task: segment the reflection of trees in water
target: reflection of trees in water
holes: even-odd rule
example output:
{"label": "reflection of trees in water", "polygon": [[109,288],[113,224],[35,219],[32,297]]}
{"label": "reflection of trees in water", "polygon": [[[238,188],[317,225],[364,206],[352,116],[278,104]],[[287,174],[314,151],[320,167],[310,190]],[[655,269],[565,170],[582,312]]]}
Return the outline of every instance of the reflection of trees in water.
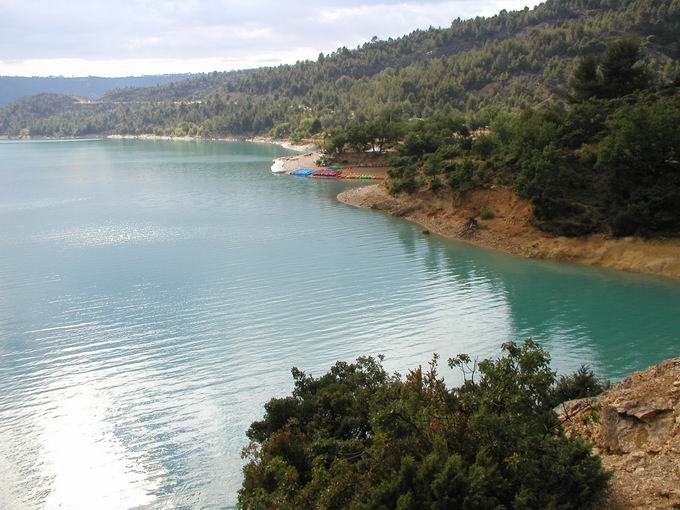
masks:
{"label": "reflection of trees in water", "polygon": [[[417,245],[419,241],[422,242],[423,235],[417,231],[418,227],[409,225],[408,228],[398,228],[397,231],[398,232],[397,237],[402,245],[406,253],[410,255],[415,255],[417,252]],[[400,220],[392,220],[396,223]],[[399,225],[403,227],[408,227],[405,225]]]}
{"label": "reflection of trees in water", "polygon": [[421,228],[417,225],[410,228],[400,228],[398,237],[406,252],[411,255],[417,255],[419,246],[421,249],[420,258],[423,264],[423,269],[430,278],[440,279],[444,273],[452,281],[462,287],[469,287],[474,284],[483,284],[501,296],[505,295],[505,283],[503,273],[485,259],[485,255],[497,256],[498,254],[459,242],[445,240],[434,235],[424,235]]}
{"label": "reflection of trees in water", "polygon": [[[400,229],[399,238],[405,251],[411,255],[421,251],[419,259],[428,278],[436,281],[444,277],[454,286],[470,289],[470,299],[492,299],[507,306],[510,316],[511,329],[507,331],[508,339],[533,337],[551,351],[556,366],[571,369],[583,362],[590,363],[599,372],[615,378],[670,357],[680,355],[680,285],[650,278],[581,266],[530,260],[422,235],[418,227]],[[485,302],[478,305],[484,309]]]}

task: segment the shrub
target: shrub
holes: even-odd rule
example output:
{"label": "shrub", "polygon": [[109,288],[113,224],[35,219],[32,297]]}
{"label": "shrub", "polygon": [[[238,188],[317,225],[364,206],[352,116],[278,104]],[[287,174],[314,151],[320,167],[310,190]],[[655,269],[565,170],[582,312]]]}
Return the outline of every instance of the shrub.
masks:
{"label": "shrub", "polygon": [[475,188],[476,184],[474,181],[474,177],[477,167],[471,158],[466,158],[461,162],[456,164],[453,170],[448,175],[448,182],[450,187],[455,191],[460,193],[464,193]]}
{"label": "shrub", "polygon": [[465,381],[460,387],[449,389],[439,374],[437,355],[427,369],[419,367],[403,378],[386,372],[378,359],[360,358],[354,363],[339,362],[318,379],[293,368],[294,388],[292,396],[271,399],[265,406],[265,419],[252,424],[247,435],[253,443],[243,452],[248,461],[244,469],[245,478],[239,494],[239,507],[245,510],[275,508],[371,509],[522,508],[588,509],[596,505],[606,489],[608,477],[598,460],[581,441],[566,437],[552,408],[555,374],[549,368],[549,356],[532,341],[504,344],[504,357],[475,363],[465,354],[449,360],[449,365],[463,370]]}
{"label": "shrub", "polygon": [[388,180],[388,189],[391,194],[408,193],[413,193],[418,190],[419,186],[416,177],[411,175],[403,178],[396,178]]}
{"label": "shrub", "polygon": [[606,389],[610,386],[610,382],[600,380],[594,373],[588,365],[582,365],[574,374],[560,377],[553,391],[553,403],[557,405],[565,401],[596,396]]}
{"label": "shrub", "polygon": [[488,135],[482,135],[474,141],[472,149],[474,154],[482,158],[490,158],[496,149],[495,143],[492,137]]}
{"label": "shrub", "polygon": [[445,187],[443,183],[441,181],[438,176],[433,176],[428,179],[429,183],[429,190],[435,194],[441,191]]}
{"label": "shrub", "polygon": [[480,219],[483,220],[490,220],[495,219],[496,215],[494,211],[489,209],[484,209],[480,214]]}
{"label": "shrub", "polygon": [[274,138],[278,139],[283,138],[290,135],[292,128],[290,122],[285,122],[275,126],[275,127],[270,130],[270,135]]}
{"label": "shrub", "polygon": [[315,161],[315,165],[320,166],[326,166],[332,163],[332,158],[329,158],[327,155],[323,154]]}

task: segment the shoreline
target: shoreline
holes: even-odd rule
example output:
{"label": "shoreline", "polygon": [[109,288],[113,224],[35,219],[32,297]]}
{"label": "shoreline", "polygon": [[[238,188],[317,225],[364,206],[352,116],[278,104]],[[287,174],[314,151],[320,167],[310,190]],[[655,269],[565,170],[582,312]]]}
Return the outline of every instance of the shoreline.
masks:
{"label": "shoreline", "polygon": [[286,149],[302,153],[317,150],[317,146],[313,143],[309,142],[297,144],[284,139],[277,139],[270,137],[260,136],[246,137],[248,136],[239,137],[235,136],[221,137],[179,136],[155,135],[151,134],[129,135],[113,134],[100,137],[103,139],[128,140],[147,140],[151,141],[155,140],[162,141],[211,141],[234,142],[264,143],[278,145]]}
{"label": "shoreline", "polygon": [[55,140],[53,141],[66,140],[137,140],[160,141],[210,141],[264,143],[278,145],[285,149],[301,153],[313,151],[317,151],[318,147],[313,142],[306,142],[297,144],[285,139],[277,139],[270,137],[261,136],[247,137],[238,137],[234,136],[230,137],[173,136],[146,134],[133,135],[113,134],[103,135],[81,137],[76,136],[62,137],[35,136],[25,138],[17,137],[11,137],[4,135],[0,135],[0,140],[21,141],[21,140],[30,141]]}
{"label": "shoreline", "polygon": [[[341,168],[343,173],[348,174],[352,177],[337,177],[340,178],[345,178],[360,179],[362,175],[366,178],[371,177],[379,180],[383,180],[388,176],[389,167],[382,163],[371,164],[365,160],[366,154],[354,153],[350,155],[346,153],[344,157],[351,157],[352,160],[347,159],[337,168]],[[316,148],[312,150],[308,150],[301,154],[281,157],[274,160],[273,173],[291,175],[289,174],[297,169],[322,170],[328,169],[329,165],[320,165],[316,163],[322,156],[321,152]],[[335,165],[330,165],[331,168]]]}
{"label": "shoreline", "polygon": [[[680,280],[680,239],[653,239],[629,238],[613,239],[600,234],[575,238],[554,236],[541,231],[529,224],[530,205],[506,189],[483,190],[470,193],[472,199],[454,205],[450,199],[423,194],[394,196],[389,194],[383,184],[359,186],[344,191],[337,196],[337,201],[354,207],[374,209],[414,222],[427,230],[446,238],[522,257],[580,264]],[[287,140],[261,136],[251,137],[215,137],[113,134],[92,138],[70,137],[33,137],[28,140],[135,140],[244,142],[273,144],[300,154],[280,158],[287,173],[300,166],[319,168],[315,163],[319,156],[318,148],[312,143],[294,144]],[[482,228],[471,234],[463,231],[470,218],[476,218],[482,210],[496,208],[503,209],[496,218],[481,222]],[[357,171],[382,178],[386,177],[387,167],[356,166]]]}
{"label": "shoreline", "polygon": [[[347,205],[362,208],[375,209],[397,217],[402,217],[417,224],[427,230],[449,239],[466,242],[474,245],[528,258],[566,262],[676,279],[680,279],[680,239],[658,240],[645,240],[638,238],[613,239],[600,234],[581,238],[569,238],[548,235],[529,224],[530,208],[528,201],[519,198],[510,190],[503,188],[473,192],[466,198],[455,202],[450,198],[434,198],[430,195],[412,196],[391,196],[383,184],[351,188],[338,194],[337,200]],[[469,220],[478,216],[481,210],[496,210],[496,217],[487,221],[479,220],[480,228],[471,233],[467,228]]]}

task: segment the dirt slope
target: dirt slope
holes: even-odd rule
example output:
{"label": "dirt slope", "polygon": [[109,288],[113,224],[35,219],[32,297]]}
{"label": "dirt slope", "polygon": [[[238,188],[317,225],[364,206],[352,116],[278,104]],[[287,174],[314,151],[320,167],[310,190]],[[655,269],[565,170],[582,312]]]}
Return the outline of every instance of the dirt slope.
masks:
{"label": "dirt slope", "polygon": [[[635,272],[647,273],[680,279],[680,240],[658,240],[648,241],[636,238],[612,239],[600,234],[582,238],[569,238],[547,235],[530,224],[531,206],[529,202],[518,197],[512,190],[502,187],[468,193],[463,199],[450,196],[439,197],[428,193],[391,196],[383,184],[350,189],[337,196],[341,202],[354,206],[376,209],[417,222],[425,228],[444,236],[526,257],[573,262]],[[492,211],[496,216],[486,221],[479,218],[482,211]],[[477,225],[470,224],[470,218],[476,219]]]}

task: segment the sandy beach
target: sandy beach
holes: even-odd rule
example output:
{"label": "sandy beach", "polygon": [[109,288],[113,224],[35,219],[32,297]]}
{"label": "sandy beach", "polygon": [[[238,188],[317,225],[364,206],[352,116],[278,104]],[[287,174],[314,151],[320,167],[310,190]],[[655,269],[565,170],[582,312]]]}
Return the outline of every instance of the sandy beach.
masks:
{"label": "sandy beach", "polygon": [[[382,179],[386,178],[390,168],[384,164],[384,157],[376,157],[368,153],[366,154],[345,154],[338,158],[337,164],[342,165],[347,173],[374,176]],[[309,151],[297,156],[293,156],[278,158],[283,164],[283,168],[285,172],[290,172],[296,169],[306,169],[319,170],[328,167],[318,165],[317,162],[321,156],[321,153],[317,151]]]}
{"label": "sandy beach", "polygon": [[279,145],[286,149],[301,152],[315,151],[317,148],[315,144],[307,141],[297,144],[284,139],[277,139],[270,137],[257,136],[255,137],[211,137],[189,136],[172,136],[148,134],[128,135],[112,134],[114,135],[108,135],[104,138],[121,140],[128,139],[151,140],[184,141],[245,141],[255,143],[267,143]]}

